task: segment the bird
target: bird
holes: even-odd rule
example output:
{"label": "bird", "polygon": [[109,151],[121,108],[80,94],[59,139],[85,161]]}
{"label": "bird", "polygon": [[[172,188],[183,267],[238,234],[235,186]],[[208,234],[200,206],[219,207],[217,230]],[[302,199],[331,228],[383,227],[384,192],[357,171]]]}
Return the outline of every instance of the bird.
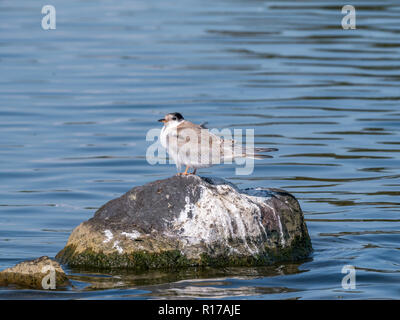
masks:
{"label": "bird", "polygon": [[[223,138],[210,132],[203,124],[198,125],[184,119],[181,113],[177,112],[165,114],[164,118],[157,120],[163,123],[159,139],[161,144],[167,151],[170,157],[175,161],[178,171],[181,169],[182,165],[186,166],[185,171],[177,174],[185,176],[196,174],[197,169],[210,167],[221,162],[228,162],[238,158],[248,158],[257,159],[272,158],[271,156],[260,154],[260,152],[264,152],[279,151],[275,148],[243,148],[235,140]],[[189,168],[193,168],[193,172],[188,172]]]}

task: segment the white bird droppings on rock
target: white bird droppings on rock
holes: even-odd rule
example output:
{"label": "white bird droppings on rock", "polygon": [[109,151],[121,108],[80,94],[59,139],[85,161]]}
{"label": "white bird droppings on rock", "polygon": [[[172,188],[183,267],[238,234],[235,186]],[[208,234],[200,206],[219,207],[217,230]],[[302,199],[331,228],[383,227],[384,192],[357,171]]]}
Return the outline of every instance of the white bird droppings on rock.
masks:
{"label": "white bird droppings on rock", "polygon": [[127,232],[122,232],[121,235],[125,236],[132,240],[134,240],[140,237],[141,235],[141,233],[136,230],[131,230],[133,231],[129,233]]}
{"label": "white bird droppings on rock", "polygon": [[119,246],[120,241],[115,241],[113,245],[113,249],[114,248],[119,252],[117,253],[121,254],[123,253],[123,249]]}
{"label": "white bird droppings on rock", "polygon": [[113,235],[111,231],[109,230],[105,230],[104,233],[106,238],[103,242],[103,243],[107,243],[111,241],[113,239]]}
{"label": "white bird droppings on rock", "polygon": [[[221,242],[233,252],[238,252],[235,248],[230,245],[231,240],[238,240],[243,243],[248,254],[256,254],[261,250],[247,239],[258,238],[263,235],[266,236],[264,228],[261,223],[261,212],[257,203],[262,197],[252,197],[245,194],[237,193],[235,189],[229,185],[217,185],[214,189],[202,188],[200,197],[196,204],[190,202],[189,196],[185,198],[185,204],[184,208],[173,222],[173,229],[170,234],[174,235],[179,234],[179,237],[185,238],[188,243],[192,245],[203,243],[210,246],[214,243]],[[266,198],[262,198],[263,203]],[[252,223],[255,221],[259,223]]]}

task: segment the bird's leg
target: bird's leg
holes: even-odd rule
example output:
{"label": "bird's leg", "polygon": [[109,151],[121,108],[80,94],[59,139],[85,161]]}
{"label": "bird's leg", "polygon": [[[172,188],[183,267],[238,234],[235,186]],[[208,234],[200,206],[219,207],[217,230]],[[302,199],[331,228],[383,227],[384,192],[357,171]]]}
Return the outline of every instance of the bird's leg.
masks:
{"label": "bird's leg", "polygon": [[178,176],[185,175],[185,176],[190,174],[188,172],[189,166],[186,166],[186,168],[184,172],[183,173],[179,173],[177,174]]}
{"label": "bird's leg", "polygon": [[195,175],[197,170],[197,168],[195,168],[193,172],[191,174]]}

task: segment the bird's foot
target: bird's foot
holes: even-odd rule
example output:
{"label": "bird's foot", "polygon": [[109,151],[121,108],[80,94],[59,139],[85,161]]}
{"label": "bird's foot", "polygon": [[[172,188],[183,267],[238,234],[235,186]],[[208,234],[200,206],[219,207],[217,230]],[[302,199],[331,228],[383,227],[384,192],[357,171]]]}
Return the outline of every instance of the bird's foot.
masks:
{"label": "bird's foot", "polygon": [[177,176],[183,176],[194,175],[196,174],[196,170],[198,169],[193,169],[195,170],[191,173],[188,172],[189,166],[186,166],[186,170],[185,171],[181,173],[177,173]]}
{"label": "bird's foot", "polygon": [[195,171],[193,172],[188,173],[190,172],[182,172],[175,174],[178,176],[183,176],[196,175],[196,172]]}
{"label": "bird's foot", "polygon": [[180,176],[187,175],[187,173],[185,174],[184,172],[180,172],[175,175]]}

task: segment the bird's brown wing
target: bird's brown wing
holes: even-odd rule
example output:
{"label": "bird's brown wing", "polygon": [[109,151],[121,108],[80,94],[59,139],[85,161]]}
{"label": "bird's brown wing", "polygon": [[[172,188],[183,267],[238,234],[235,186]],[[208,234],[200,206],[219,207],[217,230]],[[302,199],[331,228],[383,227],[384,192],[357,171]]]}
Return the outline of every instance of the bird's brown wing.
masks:
{"label": "bird's brown wing", "polygon": [[209,130],[185,120],[183,123],[177,126],[176,130],[172,130],[167,138],[168,140],[169,151],[175,153],[177,157],[189,158],[190,155],[191,162],[202,164],[210,163],[220,163],[220,159],[223,158],[224,150],[224,140],[220,137],[210,132]]}

